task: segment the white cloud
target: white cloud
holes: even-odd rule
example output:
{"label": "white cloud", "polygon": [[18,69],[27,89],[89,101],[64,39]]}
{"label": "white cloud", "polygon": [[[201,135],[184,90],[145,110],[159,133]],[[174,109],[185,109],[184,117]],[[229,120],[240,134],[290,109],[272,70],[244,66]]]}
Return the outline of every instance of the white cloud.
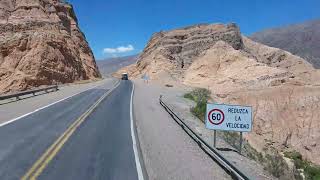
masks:
{"label": "white cloud", "polygon": [[135,48],[131,45],[129,45],[126,47],[121,46],[117,48],[118,52],[120,53],[133,51],[134,49]]}
{"label": "white cloud", "polygon": [[103,51],[103,53],[115,53],[118,51],[116,49],[108,48],[104,48]]}
{"label": "white cloud", "polygon": [[104,54],[109,54],[122,53],[129,52],[134,50],[134,47],[131,45],[127,45],[129,46],[120,46],[116,48],[104,48],[103,51]]}

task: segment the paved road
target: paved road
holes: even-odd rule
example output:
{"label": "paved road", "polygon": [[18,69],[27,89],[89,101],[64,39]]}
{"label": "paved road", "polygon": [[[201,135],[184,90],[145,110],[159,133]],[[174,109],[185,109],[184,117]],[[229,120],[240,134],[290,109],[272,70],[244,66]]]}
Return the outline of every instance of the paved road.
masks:
{"label": "paved road", "polygon": [[[104,86],[87,91],[66,100],[53,105],[7,125],[0,127],[0,179],[19,179],[27,172],[33,172],[32,176],[40,171],[38,179],[75,179],[79,180],[96,179],[129,179],[131,180],[138,179],[130,127],[130,98],[133,84],[129,81],[122,81],[118,87],[102,100],[98,106],[93,110],[63,144],[56,153],[54,148],[52,151],[48,151],[64,132],[68,131],[68,129],[73,123],[78,122],[80,116],[84,113],[103,96],[104,96],[109,89]],[[40,165],[35,166],[40,157],[44,157],[44,161]],[[36,167],[34,171],[30,171],[30,167]],[[47,151],[49,154],[44,156]]]}
{"label": "paved road", "polygon": [[170,96],[174,96],[177,94],[173,88],[168,88],[164,86],[160,86],[153,84],[147,84],[140,80],[135,80],[134,109],[138,135],[147,173],[148,173],[149,179],[155,179],[160,180],[164,179],[179,180],[208,180],[215,179],[220,180],[231,179],[231,177],[216,163],[206,154],[199,147],[182,129],[172,118],[159,104],[159,95],[161,94],[166,97]]}
{"label": "paved road", "polygon": [[[47,94],[36,93],[41,95],[35,96],[29,95],[22,97],[27,99],[24,99],[19,101],[10,100],[6,100],[0,101],[0,123],[3,123],[20,116],[36,110],[45,106],[52,103],[65,98],[81,92],[99,85],[104,85],[104,87],[111,87],[117,80],[112,78],[108,78],[106,79],[94,82],[82,84],[75,84],[65,85],[58,88],[61,90]],[[27,98],[26,97],[31,97]]]}

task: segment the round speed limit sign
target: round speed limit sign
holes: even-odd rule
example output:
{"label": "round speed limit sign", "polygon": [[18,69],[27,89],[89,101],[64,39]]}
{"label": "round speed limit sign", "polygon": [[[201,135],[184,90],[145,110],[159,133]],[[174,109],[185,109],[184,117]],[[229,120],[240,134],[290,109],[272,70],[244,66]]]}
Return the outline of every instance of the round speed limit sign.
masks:
{"label": "round speed limit sign", "polygon": [[211,110],[208,114],[208,118],[209,122],[215,125],[217,125],[221,124],[224,120],[225,117],[223,111],[219,109],[215,109]]}

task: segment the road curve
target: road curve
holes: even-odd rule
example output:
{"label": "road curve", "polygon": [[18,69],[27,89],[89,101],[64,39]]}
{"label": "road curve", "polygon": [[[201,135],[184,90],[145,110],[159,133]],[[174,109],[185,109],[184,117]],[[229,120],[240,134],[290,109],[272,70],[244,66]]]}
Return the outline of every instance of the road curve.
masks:
{"label": "road curve", "polygon": [[43,155],[70,126],[94,104],[100,99],[101,101],[93,111],[89,113],[85,119],[70,136],[56,153],[51,153],[52,159],[49,159],[37,177],[40,179],[75,179],[79,180],[86,179],[138,179],[138,175],[136,165],[130,126],[130,102],[132,87],[131,81],[122,81],[116,89],[115,89],[103,99],[100,98],[107,93],[108,88],[101,86],[82,93],[71,98],[53,105],[7,125],[0,127],[0,179],[18,179],[25,175]]}

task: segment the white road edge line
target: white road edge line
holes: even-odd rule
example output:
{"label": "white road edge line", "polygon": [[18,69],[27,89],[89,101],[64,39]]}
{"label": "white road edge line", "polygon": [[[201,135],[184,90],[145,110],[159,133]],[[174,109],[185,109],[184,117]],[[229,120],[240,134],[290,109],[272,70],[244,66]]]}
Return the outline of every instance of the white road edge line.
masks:
{"label": "white road edge line", "polygon": [[36,112],[46,108],[63,101],[68,99],[79,94],[93,89],[99,86],[100,86],[102,85],[97,85],[93,87],[80,92],[74,94],[64,98],[52,103],[45,106],[39,108],[33,111],[26,114],[22,115],[18,117],[5,122],[0,124],[0,127],[7,125],[16,121],[20,119],[30,115]]}
{"label": "white road edge line", "polygon": [[140,161],[138,154],[137,146],[133,123],[133,95],[134,89],[135,87],[133,81],[132,84],[132,91],[131,95],[130,110],[131,133],[133,145],[133,149],[134,153],[136,166],[138,177],[139,180],[144,180],[143,174]]}

